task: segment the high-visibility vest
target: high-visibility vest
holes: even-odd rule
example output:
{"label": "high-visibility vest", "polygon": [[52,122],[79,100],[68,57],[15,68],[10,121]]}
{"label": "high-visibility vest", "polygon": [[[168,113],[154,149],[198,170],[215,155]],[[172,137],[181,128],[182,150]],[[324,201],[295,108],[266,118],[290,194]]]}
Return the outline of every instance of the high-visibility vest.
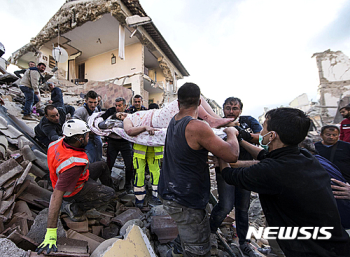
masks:
{"label": "high-visibility vest", "polygon": [[136,144],[134,144],[133,147],[134,157],[137,157],[141,159],[146,159],[146,153],[148,157],[155,157],[155,159],[162,159],[163,157],[163,146],[155,146],[153,147]]}
{"label": "high-visibility vest", "polygon": [[74,192],[65,192],[64,197],[69,197],[73,196],[79,192],[83,188],[84,184],[89,178],[89,172],[88,165],[89,163],[87,155],[84,151],[77,151],[73,149],[66,147],[63,143],[63,138],[59,139],[59,140],[52,142],[49,146],[47,154],[47,158],[49,170],[53,188],[55,188],[59,175],[69,169],[76,166],[83,166],[85,170],[81,173],[77,183],[73,191]]}

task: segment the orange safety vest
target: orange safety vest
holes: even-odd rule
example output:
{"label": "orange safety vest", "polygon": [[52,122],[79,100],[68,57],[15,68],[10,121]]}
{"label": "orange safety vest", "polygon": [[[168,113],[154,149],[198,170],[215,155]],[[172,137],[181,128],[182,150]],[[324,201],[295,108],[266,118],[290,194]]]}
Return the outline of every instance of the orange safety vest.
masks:
{"label": "orange safety vest", "polygon": [[88,165],[89,163],[87,155],[84,151],[77,151],[73,149],[65,147],[63,143],[63,138],[59,139],[59,140],[52,142],[49,146],[47,154],[47,158],[49,170],[53,188],[55,188],[59,175],[69,169],[76,166],[84,166],[84,170],[81,174],[73,192],[66,192],[63,197],[69,197],[73,196],[79,192],[83,188],[84,184],[89,178],[89,172]]}

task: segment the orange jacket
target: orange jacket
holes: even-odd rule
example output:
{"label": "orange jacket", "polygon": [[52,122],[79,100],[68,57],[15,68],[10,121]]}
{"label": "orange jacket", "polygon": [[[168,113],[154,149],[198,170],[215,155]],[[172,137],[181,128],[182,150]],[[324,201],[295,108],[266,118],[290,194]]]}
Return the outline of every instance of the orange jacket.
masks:
{"label": "orange jacket", "polygon": [[83,187],[85,182],[88,180],[89,177],[88,162],[89,164],[87,154],[83,151],[77,151],[73,149],[65,147],[63,143],[63,138],[59,139],[59,140],[52,142],[49,146],[47,154],[48,165],[53,188],[55,188],[59,175],[69,169],[75,166],[85,166],[84,170],[81,174],[73,192],[66,192],[63,197],[69,197],[73,196],[79,192]]}

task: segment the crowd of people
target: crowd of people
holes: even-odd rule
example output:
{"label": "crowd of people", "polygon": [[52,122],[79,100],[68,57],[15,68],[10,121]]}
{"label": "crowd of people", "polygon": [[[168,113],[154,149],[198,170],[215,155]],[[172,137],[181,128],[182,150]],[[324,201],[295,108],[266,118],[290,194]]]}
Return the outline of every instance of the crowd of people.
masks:
{"label": "crowd of people", "polygon": [[[148,110],[143,104],[142,95],[134,95],[132,106],[127,106],[126,100],[121,97],[116,98],[114,106],[106,110],[101,110],[101,97],[94,91],[86,92],[84,105],[75,110],[64,104],[61,90],[50,82],[51,99],[44,110],[45,114],[35,129],[36,138],[47,148],[50,176],[54,190],[50,202],[46,238],[38,248],[38,252],[55,250],[57,236],[57,219],[60,211],[65,212],[74,221],[86,220],[85,214],[93,208],[102,209],[122,195],[135,194],[135,207],[143,208],[146,203],[145,173],[149,170],[151,187],[151,206],[162,204],[177,225],[179,233],[168,256],[210,256],[211,238],[228,214],[234,209],[237,232],[240,250],[247,256],[258,256],[252,249],[246,236],[249,227],[248,218],[251,191],[257,192],[269,227],[331,227],[331,237],[327,240],[308,239],[304,240],[269,240],[273,251],[278,256],[350,256],[350,239],[345,230],[350,229],[350,105],[339,109],[344,118],[340,126],[330,125],[322,127],[320,134],[322,141],[314,143],[307,135],[312,121],[303,111],[291,108],[279,108],[268,111],[262,126],[251,116],[242,116],[243,104],[238,97],[228,97],[223,104],[224,117],[219,117],[201,97],[200,88],[192,83],[185,83],[178,91],[178,99],[162,108],[152,103]],[[164,146],[151,146],[133,143],[115,133],[110,133],[105,139],[107,146],[106,162],[102,159],[102,137],[93,133],[87,124],[92,114],[101,112],[99,126],[100,130],[117,126],[124,129],[126,134],[133,137],[145,132],[153,137],[159,129],[167,128]],[[25,95],[24,119],[31,119],[31,108],[38,99],[40,72],[46,68],[42,63],[23,72],[20,88]],[[208,151],[217,157],[214,161],[218,193],[218,201],[209,216],[206,209],[210,194],[210,181],[208,163]],[[120,152],[125,165],[125,189],[120,193],[118,182],[110,175]],[[225,127],[225,140],[216,135],[211,128]]]}

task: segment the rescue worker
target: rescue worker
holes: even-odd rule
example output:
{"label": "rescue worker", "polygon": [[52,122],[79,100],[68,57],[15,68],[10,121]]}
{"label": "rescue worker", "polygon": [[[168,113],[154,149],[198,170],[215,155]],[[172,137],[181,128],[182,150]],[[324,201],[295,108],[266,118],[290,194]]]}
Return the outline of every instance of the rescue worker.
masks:
{"label": "rescue worker", "polygon": [[[51,143],[47,152],[48,162],[53,189],[49,207],[47,226],[47,231],[44,240],[36,250],[39,254],[45,250],[49,254],[51,250],[57,251],[56,240],[57,242],[57,222],[60,210],[65,213],[74,221],[82,221],[86,219],[85,212],[94,208],[98,210],[106,207],[111,200],[115,197],[115,192],[113,188],[113,184],[107,164],[102,161],[93,163],[89,165],[89,161],[84,149],[88,142],[90,129],[84,121],[76,119],[71,119],[63,124],[63,133],[64,137]],[[102,184],[95,182],[98,178]],[[61,207],[63,201],[63,207]]]}
{"label": "rescue worker", "polygon": [[136,144],[134,144],[133,149],[134,153],[133,160],[134,168],[136,171],[134,183],[135,202],[135,206],[141,208],[143,207],[146,194],[145,181],[145,172],[146,164],[147,162],[150,174],[152,187],[152,198],[149,205],[160,205],[162,204],[158,197],[158,187],[160,172],[159,162],[163,157],[163,147],[161,146],[153,147]]}
{"label": "rescue worker", "polygon": [[[152,198],[149,205],[160,205],[161,203],[158,197],[158,185],[160,173],[159,162],[163,157],[163,146],[155,147],[151,147],[138,144],[133,144],[133,164],[135,171],[134,186],[135,202],[135,206],[141,208],[143,207],[146,194],[145,181],[145,177],[146,163],[148,164],[149,172],[150,170],[152,189]],[[135,95],[133,100],[135,104],[131,106],[125,111],[128,113],[134,113],[141,110],[147,110],[143,105],[142,95]]]}

